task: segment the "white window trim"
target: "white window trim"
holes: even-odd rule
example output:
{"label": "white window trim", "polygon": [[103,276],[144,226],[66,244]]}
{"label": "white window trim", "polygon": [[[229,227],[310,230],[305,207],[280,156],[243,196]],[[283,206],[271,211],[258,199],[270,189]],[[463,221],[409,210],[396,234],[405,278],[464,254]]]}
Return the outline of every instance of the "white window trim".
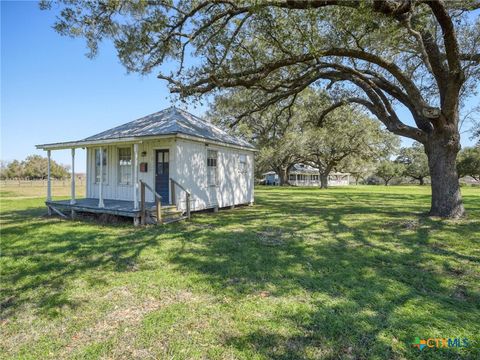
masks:
{"label": "white window trim", "polygon": [[[206,150],[206,158],[207,178],[207,186],[210,187],[219,187],[219,174],[218,167],[219,153],[220,151],[216,148],[211,148],[207,147]],[[209,160],[208,153],[210,151],[215,151],[216,153],[216,157],[215,176],[216,183],[212,185],[209,181],[209,177],[208,173],[209,171],[208,158]]]}
{"label": "white window trim", "polygon": [[[246,154],[238,154],[238,169],[239,173],[243,174],[247,174],[248,172],[248,158]],[[241,160],[242,157],[244,157],[245,161],[243,162],[245,166],[244,165],[244,169],[241,168],[242,161]]]}
{"label": "white window trim", "polygon": [[[133,146],[120,146],[115,149],[117,149],[116,154],[117,154],[116,163],[117,171],[116,169],[117,181],[118,186],[125,187],[133,187],[133,173],[134,169],[133,164],[133,156],[134,158],[133,150]],[[120,173],[120,163],[119,165],[120,159],[120,149],[125,149],[127,148],[131,149],[130,150],[131,160],[131,169],[132,169],[130,178],[130,182],[129,184],[123,183],[121,182]]]}

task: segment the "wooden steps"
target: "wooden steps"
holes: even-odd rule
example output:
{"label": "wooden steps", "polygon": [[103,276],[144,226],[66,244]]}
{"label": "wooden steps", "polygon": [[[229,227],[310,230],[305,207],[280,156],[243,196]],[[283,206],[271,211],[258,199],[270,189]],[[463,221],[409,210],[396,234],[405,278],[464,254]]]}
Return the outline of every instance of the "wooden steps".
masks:
{"label": "wooden steps", "polygon": [[188,219],[188,217],[183,215],[182,216],[174,218],[170,218],[165,220],[164,219],[162,223],[164,224],[168,224],[180,221],[187,219]]}
{"label": "wooden steps", "polygon": [[[177,209],[176,205],[168,205],[162,206],[161,204],[162,198],[156,191],[143,181],[139,180],[140,188],[140,207],[139,216],[134,219],[134,225],[147,224],[166,224],[190,218],[190,192],[188,191],[176,181],[171,178],[170,179],[172,186],[172,198],[175,199],[175,186],[177,186],[185,192],[186,209],[185,216],[183,211]],[[155,205],[147,206],[146,200],[146,191],[147,189],[153,193],[155,200]],[[158,211],[160,208],[160,214]]]}
{"label": "wooden steps", "polygon": [[[183,220],[189,218],[186,216],[184,216],[184,212],[182,210],[178,210],[175,205],[168,205],[164,206],[161,206],[161,224],[167,224]],[[157,218],[156,206],[152,206],[148,212],[148,216],[150,219],[149,223],[153,223],[154,224],[158,223]]]}

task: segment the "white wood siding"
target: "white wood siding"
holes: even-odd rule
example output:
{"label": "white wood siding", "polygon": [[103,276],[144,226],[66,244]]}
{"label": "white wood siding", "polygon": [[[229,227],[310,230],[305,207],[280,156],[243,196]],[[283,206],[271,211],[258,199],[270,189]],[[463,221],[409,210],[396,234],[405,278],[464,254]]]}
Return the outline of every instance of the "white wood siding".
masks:
{"label": "white wood siding", "polygon": [[[215,145],[211,145],[207,146],[203,143],[177,139],[175,152],[176,156],[175,171],[171,172],[171,176],[182,184],[192,194],[191,205],[192,210],[200,210],[215,207],[224,207],[234,205],[245,204],[253,202],[253,152],[249,151],[237,150],[232,148]],[[217,186],[209,186],[207,182],[207,150],[216,150],[218,153],[217,164],[218,178],[218,182]],[[246,171],[240,172],[240,154],[246,155]],[[181,209],[185,207],[185,200],[183,192],[177,195]]]}
{"label": "white wood siding", "polygon": [[[215,207],[224,207],[234,205],[251,203],[254,199],[253,187],[254,183],[254,157],[252,152],[214,145],[207,146],[203,143],[189,140],[173,139],[153,140],[145,141],[139,145],[139,154],[138,163],[147,163],[148,171],[143,173],[139,171],[137,177],[155,189],[155,150],[169,149],[169,175],[191,192],[191,207],[192,211]],[[118,147],[134,146],[132,144],[126,145],[119,144],[104,146],[107,150],[107,180],[103,185],[104,199],[133,200],[133,185],[120,185],[118,179]],[[95,147],[87,148],[87,197],[98,198],[99,192],[99,185],[95,183]],[[218,170],[218,186],[207,186],[207,149],[218,150],[218,156],[217,164]],[[185,193],[178,188],[176,191],[177,203],[180,208],[185,209]],[[240,168],[240,154],[246,155],[246,171],[242,172]],[[154,201],[153,195],[147,189],[146,196],[146,201]],[[134,154],[132,148],[132,163]]]}

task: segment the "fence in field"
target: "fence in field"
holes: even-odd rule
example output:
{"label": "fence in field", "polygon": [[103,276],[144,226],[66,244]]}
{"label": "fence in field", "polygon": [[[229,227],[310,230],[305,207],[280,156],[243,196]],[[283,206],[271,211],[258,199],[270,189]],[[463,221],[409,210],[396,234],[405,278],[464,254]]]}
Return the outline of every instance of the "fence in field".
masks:
{"label": "fence in field", "polygon": [[[27,180],[19,179],[17,180],[0,180],[0,187],[9,187],[13,186],[20,187],[42,187],[46,188],[47,184],[47,180]],[[71,183],[71,179],[57,180],[52,179],[51,183],[52,187],[69,187]],[[82,186],[86,183],[85,178],[76,178],[75,180],[76,186]]]}

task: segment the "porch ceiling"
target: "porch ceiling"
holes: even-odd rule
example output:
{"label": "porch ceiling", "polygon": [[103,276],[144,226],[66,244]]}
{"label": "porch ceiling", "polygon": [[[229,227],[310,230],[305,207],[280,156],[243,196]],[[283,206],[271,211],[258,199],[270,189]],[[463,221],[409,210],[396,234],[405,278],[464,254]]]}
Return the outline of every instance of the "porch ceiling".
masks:
{"label": "porch ceiling", "polygon": [[63,142],[44,144],[36,145],[36,149],[49,150],[58,150],[76,148],[82,148],[94,146],[106,145],[110,145],[130,143],[140,143],[145,140],[166,139],[176,137],[173,133],[172,135],[167,135],[144,137],[129,137],[112,139],[96,140],[81,140],[77,141]]}

